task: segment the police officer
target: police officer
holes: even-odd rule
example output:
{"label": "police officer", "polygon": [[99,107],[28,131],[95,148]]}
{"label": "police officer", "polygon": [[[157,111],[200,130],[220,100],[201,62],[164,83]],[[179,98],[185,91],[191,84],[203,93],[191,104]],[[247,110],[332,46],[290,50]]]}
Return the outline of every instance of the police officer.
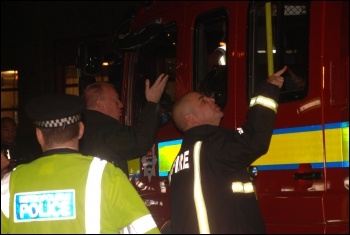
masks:
{"label": "police officer", "polygon": [[32,118],[36,127],[36,137],[43,151],[42,156],[30,163],[21,165],[5,175],[1,181],[1,233],[71,233],[160,233],[148,209],[123,172],[112,164],[92,156],[84,156],[78,152],[78,142],[84,131],[84,127],[81,121],[81,113],[84,108],[84,103],[78,96],[62,94],[51,94],[31,100],[26,107],[27,115]]}
{"label": "police officer", "polygon": [[174,123],[179,130],[185,133],[180,151],[175,159],[169,175],[170,187],[171,224],[172,234],[195,234],[199,233],[232,234],[254,233],[261,234],[265,232],[265,227],[256,198],[253,185],[246,168],[261,156],[267,152],[272,135],[278,104],[278,98],[284,79],[281,75],[288,69],[284,67],[283,69],[270,76],[254,97],[252,97],[247,115],[247,122],[236,131],[218,126],[224,114],[213,98],[197,92],[191,92],[185,95],[174,104],[172,113]]}

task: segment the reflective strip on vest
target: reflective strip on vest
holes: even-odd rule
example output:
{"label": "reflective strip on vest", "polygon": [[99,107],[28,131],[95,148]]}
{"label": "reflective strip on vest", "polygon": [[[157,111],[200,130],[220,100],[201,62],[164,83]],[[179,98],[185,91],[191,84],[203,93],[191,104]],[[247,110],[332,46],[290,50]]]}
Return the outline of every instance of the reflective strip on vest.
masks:
{"label": "reflective strip on vest", "polygon": [[245,183],[239,182],[232,182],[232,189],[233,193],[252,193],[254,192],[254,188],[252,183],[250,182]]}
{"label": "reflective strip on vest", "polygon": [[252,98],[251,97],[250,106],[248,107],[252,107],[259,104],[260,105],[261,105],[272,110],[276,113],[277,113],[278,103],[273,100],[273,99],[262,96],[257,96]]}
{"label": "reflective strip on vest", "polygon": [[199,141],[195,143],[194,150],[194,161],[193,165],[194,169],[194,199],[197,217],[199,229],[200,234],[209,234],[210,230],[208,220],[207,212],[203,195],[201,183],[200,162],[200,150],[202,142],[203,141]]}
{"label": "reflective strip on vest", "polygon": [[100,219],[101,191],[101,187],[102,177],[105,166],[107,162],[98,158],[94,158],[90,165],[90,167],[87,179],[85,195],[85,222],[86,234],[93,234],[100,233]]}
{"label": "reflective strip on vest", "polygon": [[6,217],[9,218],[10,196],[9,185],[11,172],[8,172],[1,180],[1,210]]}
{"label": "reflective strip on vest", "polygon": [[157,226],[153,218],[150,214],[148,214],[136,220],[126,227],[120,230],[119,233],[120,234],[143,234],[147,232],[152,229],[156,228]]}

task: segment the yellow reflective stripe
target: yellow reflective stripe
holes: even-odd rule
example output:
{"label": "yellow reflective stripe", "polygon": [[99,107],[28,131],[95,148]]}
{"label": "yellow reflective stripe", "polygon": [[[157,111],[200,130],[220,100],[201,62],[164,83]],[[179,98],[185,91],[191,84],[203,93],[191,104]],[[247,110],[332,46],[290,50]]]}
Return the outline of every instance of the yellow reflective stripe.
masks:
{"label": "yellow reflective stripe", "polygon": [[243,189],[244,193],[250,193],[254,192],[254,188],[252,183],[250,182],[246,183],[243,184]]}
{"label": "yellow reflective stripe", "polygon": [[107,162],[98,158],[94,158],[91,162],[87,179],[85,195],[85,226],[87,234],[93,234],[100,233],[100,216],[101,194],[101,185],[102,177],[105,166]]}
{"label": "yellow reflective stripe", "polygon": [[194,161],[193,165],[194,169],[194,199],[199,229],[200,234],[209,234],[210,230],[208,221],[207,212],[204,200],[201,183],[200,166],[200,150],[202,142],[203,141],[199,141],[195,143],[194,150]]}
{"label": "yellow reflective stripe", "polygon": [[9,206],[10,200],[10,192],[9,187],[11,171],[5,175],[3,177],[1,180],[1,210],[4,215],[8,218],[9,218],[9,210],[10,204]]}
{"label": "yellow reflective stripe", "polygon": [[255,96],[257,97],[253,97],[250,102],[250,106],[248,107],[254,107],[252,106],[258,105],[258,104],[271,109],[272,110],[276,113],[277,113],[278,103],[273,100],[273,99],[262,96]]}
{"label": "yellow reflective stripe", "polygon": [[254,192],[254,188],[252,183],[250,182],[245,183],[239,182],[232,182],[232,191],[235,193],[252,193]]}
{"label": "yellow reflective stripe", "polygon": [[157,226],[153,218],[150,214],[143,216],[138,219],[134,221],[128,226],[124,228],[119,231],[119,234],[143,234],[157,227]]}

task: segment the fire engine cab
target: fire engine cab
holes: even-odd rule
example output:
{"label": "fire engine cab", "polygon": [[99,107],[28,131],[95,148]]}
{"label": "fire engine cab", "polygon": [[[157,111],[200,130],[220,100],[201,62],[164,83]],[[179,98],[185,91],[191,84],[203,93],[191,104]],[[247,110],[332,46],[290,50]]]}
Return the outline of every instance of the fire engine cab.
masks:
{"label": "fire engine cab", "polygon": [[249,106],[248,102],[260,82],[287,64],[288,70],[283,74],[285,81],[280,97],[277,117],[269,151],[250,166],[248,170],[254,182],[257,197],[266,225],[267,233],[349,233],[349,46],[349,3],[345,1],[278,1],[274,2],[254,1],[149,1],[134,16],[127,32],[117,31],[112,43],[113,50],[119,54],[122,78],[120,92],[124,108],[123,124],[133,125],[146,101],[144,94],[145,78],[153,81],[162,73],[169,74],[169,79],[160,103],[162,115],[162,124],[156,141],[147,155],[129,162],[130,180],[143,198],[163,233],[169,232],[170,225],[168,173],[182,143],[182,135],[174,127],[171,117],[172,103],[183,94],[189,91],[198,91],[213,97],[225,113],[221,125],[230,128],[239,128],[245,121],[245,115]]}

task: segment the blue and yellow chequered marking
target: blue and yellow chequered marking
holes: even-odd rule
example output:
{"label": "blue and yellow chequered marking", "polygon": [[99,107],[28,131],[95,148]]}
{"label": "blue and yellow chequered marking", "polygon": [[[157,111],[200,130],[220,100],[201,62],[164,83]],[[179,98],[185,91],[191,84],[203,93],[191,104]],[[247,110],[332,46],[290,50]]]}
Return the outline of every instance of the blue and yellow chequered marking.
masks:
{"label": "blue and yellow chequered marking", "polygon": [[[169,140],[161,142],[158,143],[158,172],[159,176],[163,177],[168,175],[168,173],[170,170],[173,162],[179,151],[181,147],[182,139],[178,139],[174,140]],[[138,159],[134,159],[129,161],[128,160],[129,176],[132,177],[140,177],[140,160]]]}
{"label": "blue and yellow chequered marking", "polygon": [[168,176],[168,173],[170,170],[174,160],[176,157],[181,147],[182,141],[182,139],[176,139],[178,140],[173,140],[161,142],[158,143],[158,169],[159,176]]}
{"label": "blue and yellow chequered marking", "polygon": [[[297,169],[301,163],[311,163],[313,168],[324,168],[324,151],[322,125],[279,129],[274,130],[268,153],[264,155],[251,165],[257,166],[259,170]],[[325,124],[325,147],[326,165],[328,168],[343,167],[349,167],[349,122]]]}
{"label": "blue and yellow chequered marking", "polygon": [[[274,130],[268,153],[264,155],[251,165],[257,166],[259,170],[297,169],[301,163],[311,163],[313,168],[324,168],[324,157],[322,131],[322,125],[315,125],[311,126],[277,129]],[[325,136],[326,166],[330,168],[340,167],[342,168],[349,167],[349,122],[325,124]],[[166,176],[176,155],[180,149],[182,140],[180,139],[161,142],[158,143],[158,154],[159,172],[160,176]],[[139,159],[134,159],[134,165],[129,165],[129,169],[139,169]]]}

